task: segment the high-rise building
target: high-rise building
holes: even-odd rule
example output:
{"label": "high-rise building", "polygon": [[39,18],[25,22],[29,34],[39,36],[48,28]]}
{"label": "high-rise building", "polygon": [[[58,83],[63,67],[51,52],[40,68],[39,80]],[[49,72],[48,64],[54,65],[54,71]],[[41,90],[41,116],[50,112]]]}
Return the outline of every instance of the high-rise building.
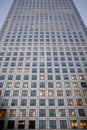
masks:
{"label": "high-rise building", "polygon": [[86,28],[72,0],[14,0],[10,10],[6,18],[3,26],[0,33],[0,130],[16,130],[20,129],[24,130],[33,129],[37,130],[41,129],[48,130],[73,130],[75,129],[80,130],[87,129],[87,35]]}

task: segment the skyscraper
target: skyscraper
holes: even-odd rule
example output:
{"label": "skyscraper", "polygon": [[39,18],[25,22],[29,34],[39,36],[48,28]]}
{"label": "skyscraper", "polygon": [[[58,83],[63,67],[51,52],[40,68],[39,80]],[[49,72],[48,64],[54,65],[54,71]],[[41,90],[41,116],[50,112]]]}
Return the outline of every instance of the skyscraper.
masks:
{"label": "skyscraper", "polygon": [[48,130],[73,130],[75,129],[80,130],[84,129],[87,130],[87,35],[86,28],[72,0],[14,0],[10,10],[5,20],[4,24],[0,33],[0,130],[16,130],[20,129],[24,130],[33,129],[37,130],[41,129]]}

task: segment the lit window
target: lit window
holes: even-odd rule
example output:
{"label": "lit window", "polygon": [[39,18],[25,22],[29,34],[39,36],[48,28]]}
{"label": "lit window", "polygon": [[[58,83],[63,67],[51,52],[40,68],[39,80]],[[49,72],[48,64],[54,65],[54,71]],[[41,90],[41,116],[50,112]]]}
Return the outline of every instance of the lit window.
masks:
{"label": "lit window", "polygon": [[61,88],[62,86],[63,85],[59,82],[57,82],[56,85],[57,88]]}
{"label": "lit window", "polygon": [[22,69],[18,68],[17,71],[17,73],[22,73]]}
{"label": "lit window", "polygon": [[18,129],[24,129],[25,127],[25,121],[21,120],[23,121],[18,121]]}
{"label": "lit window", "polygon": [[75,97],[76,96],[81,96],[80,90],[74,90]]}
{"label": "lit window", "polygon": [[19,117],[26,117],[26,109],[20,109],[19,113]]}
{"label": "lit window", "polygon": [[83,94],[86,98],[87,96],[87,90],[83,90]]}
{"label": "lit window", "polygon": [[84,75],[80,75],[79,78],[81,80],[85,80],[85,79]]}
{"label": "lit window", "polygon": [[40,80],[45,80],[45,76],[43,75],[41,75],[40,78]]}
{"label": "lit window", "polygon": [[10,69],[9,72],[10,73],[14,73],[14,69]]}
{"label": "lit window", "polygon": [[11,109],[10,112],[10,117],[15,117],[16,115],[16,109]]}
{"label": "lit window", "polygon": [[59,109],[58,116],[59,117],[65,117],[66,116],[65,109]]}
{"label": "lit window", "polygon": [[71,128],[74,129],[78,129],[78,124],[76,120],[72,120],[71,122],[70,120]]}
{"label": "lit window", "polygon": [[74,88],[78,88],[78,83],[77,82],[73,82],[73,86]]}
{"label": "lit window", "polygon": [[69,112],[69,116],[72,117],[76,116],[75,111],[74,109],[70,109],[68,110]]}
{"label": "lit window", "polygon": [[19,82],[15,82],[14,88],[15,86],[15,88],[19,88],[20,87],[20,83]]}
{"label": "lit window", "polygon": [[24,82],[23,84],[23,88],[28,88],[28,82]]}
{"label": "lit window", "polygon": [[36,110],[34,109],[30,109],[29,114],[30,117],[36,117]]}
{"label": "lit window", "polygon": [[67,99],[67,105],[69,106],[73,106],[74,104],[72,99]]}
{"label": "lit window", "polygon": [[39,96],[40,95],[41,96],[45,96],[45,90],[40,90]]}
{"label": "lit window", "polygon": [[64,83],[65,88],[70,88],[70,84],[71,83],[68,82]]}
{"label": "lit window", "polygon": [[71,78],[72,80],[76,80],[76,78],[77,80],[76,75],[72,75]]}
{"label": "lit window", "polygon": [[87,120],[81,120],[80,123],[81,128],[83,129],[87,129]]}
{"label": "lit window", "polygon": [[77,105],[78,106],[83,106],[83,104],[82,99],[76,99]]}
{"label": "lit window", "polygon": [[6,109],[0,109],[0,117],[6,117]]}
{"label": "lit window", "polygon": [[29,73],[31,71],[27,68],[25,68],[24,72],[27,73]]}
{"label": "lit window", "polygon": [[48,93],[49,96],[54,96],[54,91],[53,90],[49,90]]}

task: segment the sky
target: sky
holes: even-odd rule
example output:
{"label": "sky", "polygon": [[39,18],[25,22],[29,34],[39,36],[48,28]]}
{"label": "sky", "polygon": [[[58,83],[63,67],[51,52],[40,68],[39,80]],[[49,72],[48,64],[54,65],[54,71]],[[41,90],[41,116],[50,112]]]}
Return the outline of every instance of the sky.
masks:
{"label": "sky", "polygon": [[[14,0],[0,0],[0,30],[6,17],[6,15],[7,15],[13,1]],[[82,18],[86,26],[87,26],[87,0],[73,0]]]}

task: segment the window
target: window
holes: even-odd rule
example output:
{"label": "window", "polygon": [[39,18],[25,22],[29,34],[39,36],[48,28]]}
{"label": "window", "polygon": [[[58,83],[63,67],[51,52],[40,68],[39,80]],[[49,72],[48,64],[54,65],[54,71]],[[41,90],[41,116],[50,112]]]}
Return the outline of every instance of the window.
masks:
{"label": "window", "polygon": [[70,122],[72,130],[73,129],[78,129],[78,124],[76,120],[71,120]]}
{"label": "window", "polygon": [[10,115],[8,116],[12,117],[15,117],[16,115],[16,109],[11,109],[10,111]]}
{"label": "window", "polygon": [[21,106],[26,106],[27,104],[27,99],[21,99]]}
{"label": "window", "polygon": [[83,88],[87,88],[87,83],[85,82],[81,82],[82,89]]}
{"label": "window", "polygon": [[14,90],[13,92],[13,96],[15,96],[15,97],[19,95],[19,91],[18,90]]}
{"label": "window", "polygon": [[55,100],[53,99],[49,99],[49,106],[55,106]]}
{"label": "window", "polygon": [[65,117],[66,116],[65,109],[59,109],[58,116],[59,117]]}
{"label": "window", "polygon": [[66,90],[66,96],[72,96],[72,94],[71,90]]}
{"label": "window", "polygon": [[44,109],[39,109],[39,117],[45,117],[46,115],[46,110]]}
{"label": "window", "polygon": [[3,129],[4,127],[5,121],[4,120],[0,120],[0,129]]}
{"label": "window", "polygon": [[83,90],[83,94],[86,98],[87,96],[87,90]]}
{"label": "window", "polygon": [[4,96],[10,96],[10,90],[6,90],[4,94]]}
{"label": "window", "polygon": [[83,106],[83,104],[82,99],[76,99],[77,105],[78,106]]}
{"label": "window", "polygon": [[13,75],[8,75],[8,80],[13,80]]}
{"label": "window", "polygon": [[11,82],[7,82],[6,85],[7,88],[11,88],[12,84]]}
{"label": "window", "polygon": [[0,75],[0,80],[5,80],[5,75]]}
{"label": "window", "polygon": [[0,82],[0,88],[3,88],[3,82]]}
{"label": "window", "polygon": [[74,109],[70,109],[68,110],[69,112],[69,116],[72,117],[76,116],[75,111]]}
{"label": "window", "polygon": [[22,90],[22,96],[24,96],[24,97],[28,95],[28,91],[26,90]]}
{"label": "window", "polygon": [[67,105],[69,106],[73,106],[74,105],[73,100],[74,99],[67,99]]}
{"label": "window", "polygon": [[24,129],[25,127],[25,121],[23,119],[22,121],[18,121],[18,129]]}
{"label": "window", "polygon": [[8,106],[8,99],[3,99],[2,104],[2,106]]}
{"label": "window", "polygon": [[30,109],[29,114],[30,117],[36,117],[36,110],[34,109]]}
{"label": "window", "polygon": [[6,117],[6,111],[7,113],[6,109],[0,109],[0,117]]}
{"label": "window", "polygon": [[56,121],[57,120],[51,120],[50,119],[49,124],[50,129],[56,129],[57,128]]}
{"label": "window", "polygon": [[23,88],[28,88],[28,82],[24,82],[23,84]]}
{"label": "window", "polygon": [[36,90],[31,90],[31,96],[36,96]]}
{"label": "window", "polygon": [[24,75],[24,80],[29,80],[29,75]]}
{"label": "window", "polygon": [[41,106],[45,106],[45,99],[40,99],[39,102],[40,107]]}
{"label": "window", "polygon": [[19,82],[15,82],[14,88],[15,86],[15,88],[19,88],[20,87],[20,83]]}
{"label": "window", "polygon": [[11,106],[17,106],[18,100],[16,99],[12,99]]}
{"label": "window", "polygon": [[62,88],[62,84],[59,82],[57,82],[56,85],[57,88]]}
{"label": "window", "polygon": [[81,96],[80,90],[74,90],[75,97],[76,96]]}
{"label": "window", "polygon": [[57,96],[63,96],[63,91],[61,90],[57,90]]}
{"label": "window", "polygon": [[45,88],[45,82],[40,82],[40,88]]}
{"label": "window", "polygon": [[67,129],[67,124],[66,120],[60,120],[60,128],[63,129]]}
{"label": "window", "polygon": [[36,106],[36,99],[31,99],[30,102],[30,106]]}
{"label": "window", "polygon": [[53,88],[53,82],[48,82],[48,88]]}
{"label": "window", "polygon": [[80,123],[81,128],[83,129],[87,129],[87,120],[81,120]]}
{"label": "window", "polygon": [[41,96],[45,96],[45,90],[40,90],[39,95]]}
{"label": "window", "polygon": [[58,99],[58,106],[64,106],[64,99]]}
{"label": "window", "polygon": [[32,75],[32,80],[37,80],[37,75]]}
{"label": "window", "polygon": [[19,112],[19,117],[26,117],[26,109],[20,109]]}
{"label": "window", "polygon": [[31,120],[30,122],[29,120],[29,129],[35,129],[35,121]]}
{"label": "window", "polygon": [[49,117],[55,117],[56,115],[55,109],[49,109]]}
{"label": "window", "polygon": [[14,129],[14,127],[15,121],[13,120],[9,120],[8,122],[7,129]]}
{"label": "window", "polygon": [[78,109],[79,116],[85,116],[85,112],[84,109]]}
{"label": "window", "polygon": [[39,123],[39,129],[46,129],[46,121],[44,120],[40,120]]}
{"label": "window", "polygon": [[21,80],[21,75],[16,75],[16,80]]}
{"label": "window", "polygon": [[31,84],[31,88],[36,88],[36,84],[37,86],[36,82],[32,82]]}

